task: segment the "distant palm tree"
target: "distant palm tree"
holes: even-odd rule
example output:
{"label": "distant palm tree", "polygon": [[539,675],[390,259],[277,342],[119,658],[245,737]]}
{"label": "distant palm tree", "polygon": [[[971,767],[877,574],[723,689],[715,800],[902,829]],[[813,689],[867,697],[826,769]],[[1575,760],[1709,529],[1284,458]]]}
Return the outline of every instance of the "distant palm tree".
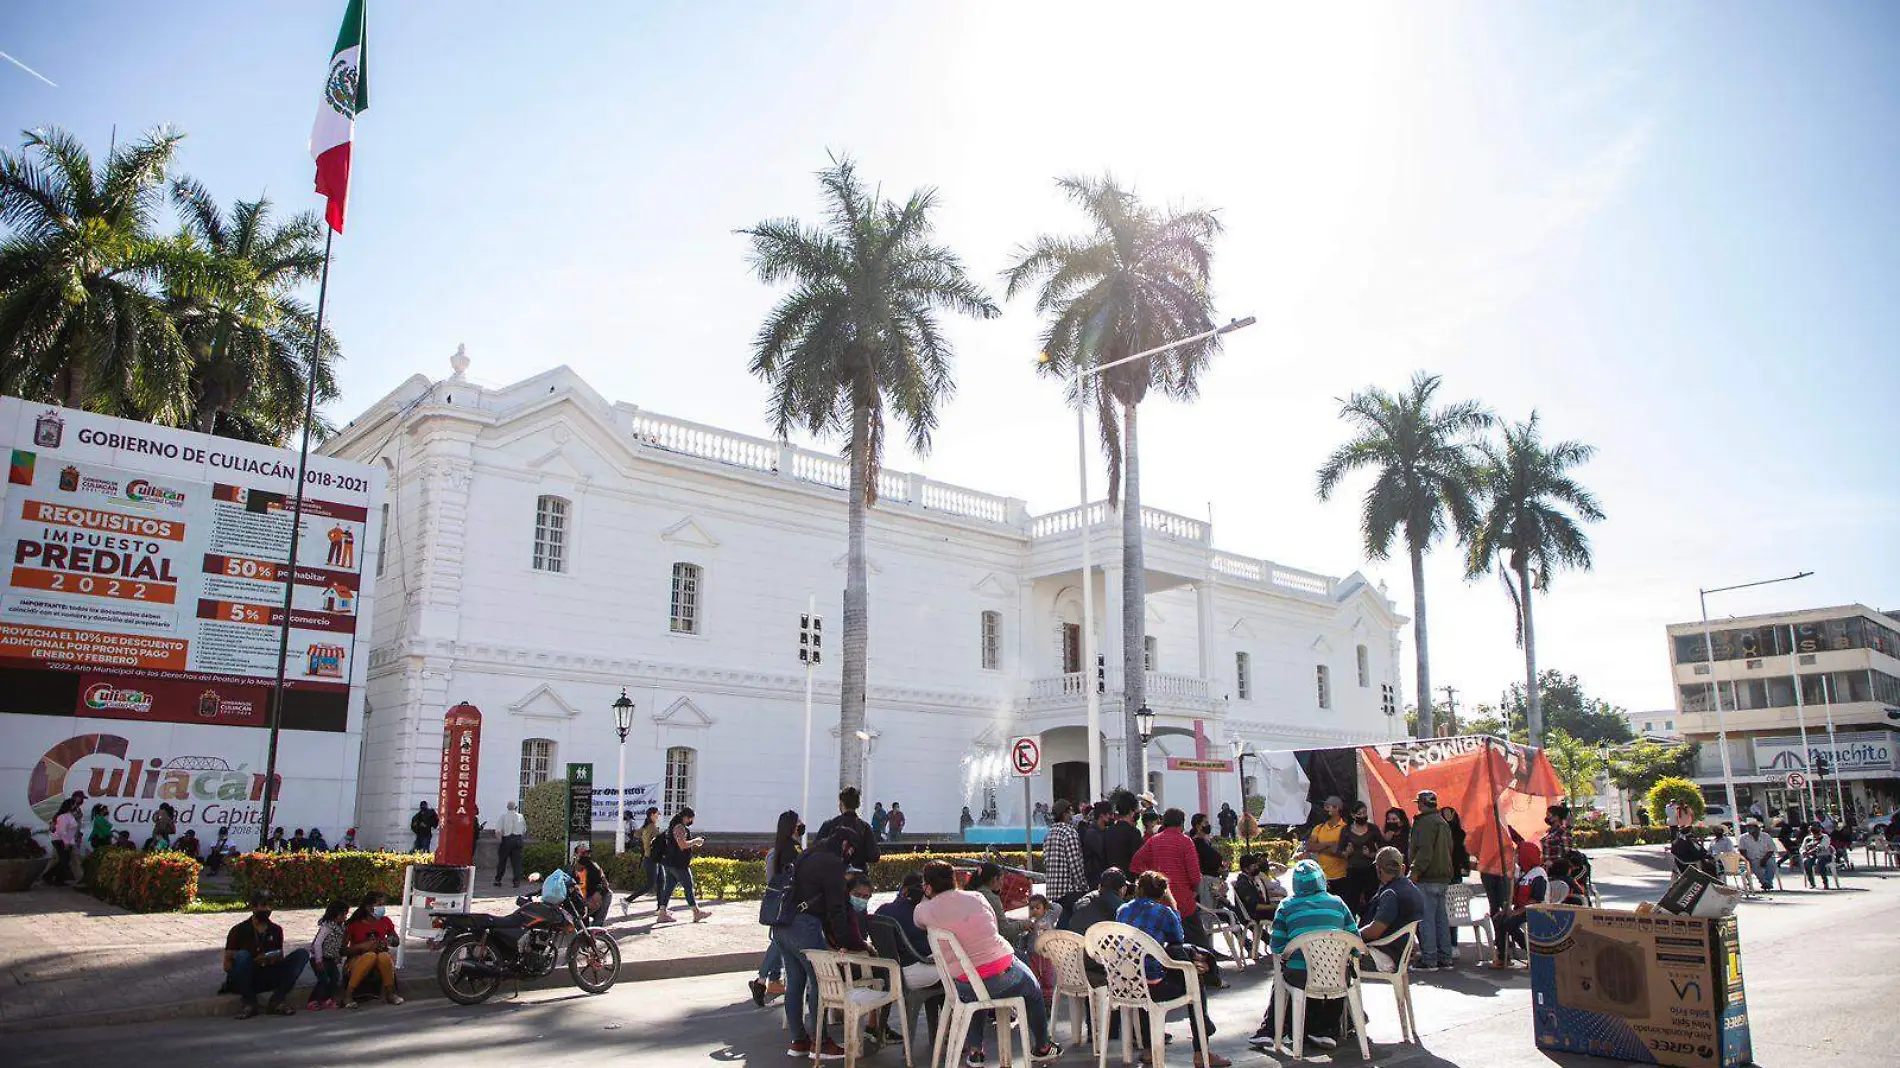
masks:
{"label": "distant palm tree", "polygon": [[[1008,297],[1039,283],[1035,308],[1050,319],[1042,339],[1041,372],[1068,378],[1070,404],[1096,404],[1109,474],[1108,498],[1113,506],[1120,490],[1123,531],[1122,590],[1123,738],[1137,738],[1136,712],[1145,704],[1145,566],[1138,456],[1137,410],[1152,387],[1183,400],[1197,395],[1199,373],[1219,346],[1218,338],[1142,359],[1085,379],[1077,372],[1213,329],[1209,282],[1212,240],[1223,228],[1213,213],[1205,210],[1160,211],[1145,205],[1110,176],[1061,178],[1056,184],[1086,215],[1092,229],[1079,237],[1043,235],[1018,250],[1017,262],[1005,272]],[[1142,790],[1140,747],[1126,745],[1126,781]]]}
{"label": "distant palm tree", "polygon": [[1537,675],[1532,593],[1548,589],[1552,570],[1565,567],[1588,571],[1593,565],[1591,549],[1579,521],[1596,522],[1606,517],[1592,494],[1572,478],[1568,472],[1594,455],[1594,446],[1569,441],[1547,446],[1540,440],[1537,413],[1533,411],[1528,421],[1506,428],[1501,443],[1481,445],[1483,460],[1479,470],[1479,492],[1485,511],[1470,538],[1466,574],[1474,578],[1496,566],[1516,612],[1517,640],[1525,652],[1528,729],[1532,746],[1544,745],[1544,722]]}
{"label": "distant palm tree", "polygon": [[[220,295],[171,292],[168,303],[192,357],[190,384],[192,422],[200,432],[262,440],[279,446],[290,441],[302,425],[315,325],[311,308],[295,296],[295,289],[317,277],[323,261],[321,224],[314,212],[299,213],[275,225],[268,199],[235,202],[227,215],[203,186],[190,179],[179,179],[172,188],[186,234],[215,258],[232,284]],[[318,401],[334,398],[335,342],[327,330],[316,367]]]}
{"label": "distant palm tree", "polygon": [[0,223],[8,231],[0,250],[0,391],[175,424],[188,414],[188,352],[156,289],[165,278],[180,291],[197,292],[211,287],[217,270],[189,241],[157,239],[152,234],[153,214],[163,196],[167,168],[182,135],[161,127],[114,151],[98,169],[82,143],[65,131],[28,132],[19,154],[0,152]]}
{"label": "distant palm tree", "polygon": [[866,510],[876,502],[887,404],[903,422],[912,449],[927,452],[939,407],[953,393],[952,349],[937,319],[942,310],[989,320],[1001,312],[981,287],[969,280],[957,255],[931,240],[935,189],[920,189],[901,205],[865,189],[851,160],[837,157],[818,176],[827,206],[826,224],[811,228],[794,219],[770,220],[740,232],[751,238],[750,264],[762,282],[792,287],[757,333],[750,370],[772,388],[770,420],[781,439],[799,427],[820,438],[844,432],[848,457],[848,543],[840,717],[840,786],[862,786],[862,749],[856,735],[865,721],[868,615],[865,546]]}
{"label": "distant palm tree", "polygon": [[1492,418],[1476,401],[1459,401],[1435,409],[1432,402],[1441,378],[1421,371],[1415,374],[1407,390],[1396,396],[1374,386],[1345,399],[1339,415],[1354,427],[1356,436],[1333,452],[1318,470],[1318,497],[1328,501],[1346,475],[1363,468],[1376,474],[1362,505],[1361,524],[1365,548],[1371,559],[1386,560],[1394,536],[1402,529],[1412,571],[1418,719],[1417,737],[1433,737],[1435,729],[1429,667],[1427,614],[1423,564],[1426,549],[1450,526],[1462,540],[1475,525],[1479,514],[1473,498],[1477,483],[1473,437],[1491,425]]}

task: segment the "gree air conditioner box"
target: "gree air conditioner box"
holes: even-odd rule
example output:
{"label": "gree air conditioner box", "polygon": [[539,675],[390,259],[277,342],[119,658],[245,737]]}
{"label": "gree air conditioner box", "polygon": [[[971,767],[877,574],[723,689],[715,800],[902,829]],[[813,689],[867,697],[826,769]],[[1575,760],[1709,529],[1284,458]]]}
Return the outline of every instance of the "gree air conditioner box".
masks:
{"label": "gree air conditioner box", "polygon": [[1535,1036],[1540,1049],[1691,1068],[1728,1068],[1748,1063],[1752,1057],[1735,919],[1535,905],[1528,920]]}

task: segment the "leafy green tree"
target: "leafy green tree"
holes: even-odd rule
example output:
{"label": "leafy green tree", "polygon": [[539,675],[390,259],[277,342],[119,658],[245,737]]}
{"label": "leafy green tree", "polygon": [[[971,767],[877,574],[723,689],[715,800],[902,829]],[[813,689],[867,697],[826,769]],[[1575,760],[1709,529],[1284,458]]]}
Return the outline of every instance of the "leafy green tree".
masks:
{"label": "leafy green tree", "polygon": [[[1365,550],[1373,560],[1387,560],[1394,537],[1402,532],[1413,579],[1416,693],[1431,694],[1426,600],[1423,565],[1425,551],[1449,528],[1462,540],[1476,525],[1479,514],[1474,494],[1477,483],[1473,439],[1491,424],[1491,416],[1475,401],[1458,401],[1439,407],[1434,404],[1441,378],[1421,371],[1415,374],[1408,388],[1397,395],[1372,386],[1345,399],[1339,415],[1354,429],[1352,438],[1333,452],[1318,470],[1318,497],[1328,501],[1348,474],[1361,470],[1373,472],[1374,480],[1362,503],[1361,524]],[[1421,721],[1417,726],[1418,737],[1434,736],[1435,724]]]}
{"label": "leafy green tree", "polygon": [[163,198],[167,170],[182,135],[161,127],[115,150],[99,166],[76,137],[58,128],[28,132],[18,154],[0,152],[0,223],[8,231],[0,250],[0,392],[176,424],[189,415],[189,360],[184,342],[156,289],[165,281],[181,292],[199,293],[216,287],[216,267],[188,241],[153,237],[154,215]]}
{"label": "leafy green tree", "polygon": [[521,810],[527,829],[529,839],[535,842],[566,842],[567,820],[566,814],[567,794],[567,780],[562,778],[549,780],[529,789],[522,799]]}
{"label": "leafy green tree", "polygon": [[933,241],[934,189],[919,189],[900,205],[866,189],[850,159],[835,157],[818,176],[828,210],[823,226],[809,226],[790,218],[769,220],[740,232],[751,239],[750,265],[763,283],[790,287],[756,334],[750,371],[771,388],[770,418],[781,439],[800,427],[819,439],[844,434],[849,461],[847,578],[845,587],[840,724],[840,786],[862,785],[862,749],[855,734],[864,725],[868,626],[865,531],[867,509],[876,503],[887,407],[899,417],[914,451],[927,452],[938,409],[953,394],[952,349],[938,318],[945,311],[987,320],[1001,314],[989,296],[966,276],[962,263],[950,249]]}
{"label": "leafy green tree", "polygon": [[[1539,697],[1544,713],[1547,730],[1554,727],[1591,744],[1627,742],[1635,737],[1629,725],[1626,711],[1585,693],[1582,683],[1575,674],[1568,675],[1548,668],[1537,676]],[[1514,725],[1528,722],[1528,704],[1524,685],[1514,682],[1507,691],[1504,709]]]}
{"label": "leafy green tree", "polygon": [[[1528,421],[1505,427],[1502,442],[1480,444],[1483,459],[1478,472],[1484,515],[1469,538],[1467,574],[1471,579],[1495,568],[1515,610],[1517,643],[1524,649],[1527,687],[1537,678],[1533,592],[1548,590],[1552,571],[1558,568],[1590,569],[1594,560],[1580,522],[1603,520],[1604,514],[1593,496],[1568,473],[1593,455],[1593,446],[1567,441],[1547,446],[1540,438],[1538,414],[1534,410]],[[1539,689],[1530,688],[1527,721],[1531,745],[1543,745],[1545,725]]]}
{"label": "leafy green tree", "polygon": [[1604,771],[1604,761],[1601,752],[1595,745],[1573,737],[1559,727],[1547,729],[1544,751],[1573,805],[1580,805],[1594,799],[1596,778]]}
{"label": "leafy green tree", "polygon": [[1672,745],[1643,740],[1609,751],[1608,774],[1611,782],[1630,796],[1639,797],[1646,795],[1655,784],[1665,778],[1688,776],[1694,766],[1698,747],[1692,744]]}
{"label": "leafy green tree", "polygon": [[[1212,212],[1203,210],[1159,210],[1144,203],[1110,177],[1065,177],[1056,184],[1086,214],[1090,230],[1079,236],[1042,235],[1018,250],[1015,263],[1005,273],[1008,297],[1036,286],[1036,311],[1047,318],[1040,372],[1068,378],[1071,405],[1095,404],[1109,471],[1109,501],[1121,493],[1123,714],[1124,738],[1136,737],[1135,713],[1145,704],[1145,567],[1138,448],[1138,405],[1154,388],[1181,400],[1197,396],[1199,373],[1219,346],[1218,337],[1137,360],[1086,378],[1079,371],[1212,330],[1213,301],[1209,286],[1212,243],[1223,227]],[[1140,782],[1140,750],[1127,745],[1127,782]]]}
{"label": "leafy green tree", "polygon": [[1706,804],[1700,789],[1692,780],[1678,777],[1666,777],[1653,784],[1646,796],[1646,805],[1653,821],[1661,825],[1668,821],[1667,804],[1673,801],[1679,806],[1688,806],[1697,822],[1702,818],[1706,810]]}
{"label": "leafy green tree", "polygon": [[[319,276],[323,258],[321,225],[315,212],[300,212],[279,223],[273,219],[268,198],[235,202],[227,213],[201,184],[187,178],[174,182],[173,196],[183,220],[184,233],[219,262],[221,275],[232,282],[225,292],[214,294],[168,291],[166,302],[191,355],[191,419],[197,430],[281,445],[293,439],[302,424],[315,327],[313,310],[296,295],[297,288]],[[327,329],[316,365],[318,402],[336,396],[333,368],[338,349]]]}

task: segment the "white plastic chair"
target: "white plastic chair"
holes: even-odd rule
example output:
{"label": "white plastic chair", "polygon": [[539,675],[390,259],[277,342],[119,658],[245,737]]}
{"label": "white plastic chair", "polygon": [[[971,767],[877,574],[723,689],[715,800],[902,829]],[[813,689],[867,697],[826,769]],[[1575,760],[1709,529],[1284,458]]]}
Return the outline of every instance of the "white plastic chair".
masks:
{"label": "white plastic chair", "polygon": [[1060,1017],[1065,998],[1070,1009],[1071,1045],[1079,1046],[1087,1035],[1092,1049],[1104,1039],[1096,1022],[1107,1017],[1100,988],[1090,983],[1086,968],[1087,950],[1084,936],[1075,932],[1056,930],[1042,932],[1037,942],[1037,951],[1050,960],[1056,973],[1056,985],[1053,993],[1050,1016],[1051,1025]]}
{"label": "white plastic chair", "polygon": [[1742,892],[1746,898],[1755,896],[1755,890],[1753,874],[1745,860],[1739,853],[1724,853],[1716,855],[1720,872],[1724,883]]}
{"label": "white plastic chair", "polygon": [[[1448,886],[1445,899],[1449,925],[1454,931],[1458,928],[1467,927],[1472,929],[1474,950],[1491,950],[1495,947],[1489,916],[1479,917],[1474,908],[1477,888],[1468,883],[1455,883]],[[1480,952],[1476,959],[1486,959]]]}
{"label": "white plastic chair", "polygon": [[1419,1042],[1409,994],[1409,967],[1418,950],[1417,931],[1420,921],[1414,921],[1372,942],[1366,943],[1367,949],[1386,949],[1402,938],[1407,940],[1405,947],[1396,961],[1395,971],[1387,972],[1370,966],[1370,959],[1355,958],[1355,969],[1361,982],[1382,982],[1393,986],[1404,1041],[1415,1044]]}
{"label": "white plastic chair", "polygon": [[[901,968],[896,962],[874,957],[808,949],[805,953],[816,974],[819,990],[819,1034],[813,1036],[815,1041],[822,1040],[823,1024],[829,1012],[838,1011],[845,1030],[845,1068],[853,1068],[862,1053],[865,1019],[886,1006],[896,1006],[906,1065],[912,1065],[908,1012],[904,1000]],[[888,980],[881,989],[854,981],[851,972],[853,968],[886,972]]]}
{"label": "white plastic chair", "polygon": [[[1343,931],[1312,931],[1293,939],[1276,962],[1274,989],[1274,1052],[1281,1053],[1279,1021],[1284,1020],[1289,996],[1292,1003],[1292,1056],[1302,1060],[1306,1007],[1308,999],[1346,1000],[1364,1059],[1371,1060],[1371,1055],[1359,985],[1349,981],[1353,971],[1352,957],[1355,951],[1363,952],[1365,946],[1357,934]],[[1306,967],[1306,986],[1294,989],[1285,979],[1285,961],[1296,952],[1301,954]]]}
{"label": "white plastic chair", "polygon": [[[1168,1011],[1186,1008],[1198,1051],[1209,1049],[1200,1007],[1200,975],[1192,963],[1171,959],[1155,939],[1135,927],[1120,922],[1106,921],[1091,925],[1084,939],[1089,955],[1105,968],[1106,985],[1102,990],[1105,1020],[1115,1010],[1122,1013],[1122,1063],[1131,1064],[1135,1013],[1145,1013],[1149,1023],[1149,1054],[1153,1068],[1165,1067],[1165,1022]],[[1157,1002],[1148,981],[1147,962],[1152,961],[1183,974],[1183,993],[1172,1000]],[[1107,1068],[1107,1041],[1096,1043],[1098,1068]]]}
{"label": "white plastic chair", "polygon": [[1890,847],[1889,840],[1882,834],[1877,832],[1865,842],[1865,854],[1868,865],[1885,864],[1890,855]]}
{"label": "white plastic chair", "polygon": [[[1010,1028],[1012,1020],[1020,1034],[1025,1065],[1032,1064],[1033,1048],[1024,998],[1019,996],[1002,998],[992,997],[961,944],[951,932],[937,928],[926,928],[932,956],[942,972],[946,991],[946,1011],[940,1014],[937,1034],[933,1043],[932,1068],[946,1068],[952,1058],[960,1058],[961,1050],[951,1050],[952,1039],[959,1041],[968,1033],[972,1021],[979,1012],[989,1011],[997,1013],[998,1054],[1000,1068],[1008,1068],[1012,1063]],[[951,977],[958,972],[964,976],[973,996],[972,1000],[964,1000]]]}
{"label": "white plastic chair", "polygon": [[1224,939],[1229,953],[1238,965],[1245,966],[1251,959],[1251,933],[1246,927],[1231,920],[1233,906],[1218,900],[1214,893],[1214,887],[1221,877],[1203,875],[1196,892],[1197,906],[1205,915],[1202,922],[1211,942],[1215,938]]}

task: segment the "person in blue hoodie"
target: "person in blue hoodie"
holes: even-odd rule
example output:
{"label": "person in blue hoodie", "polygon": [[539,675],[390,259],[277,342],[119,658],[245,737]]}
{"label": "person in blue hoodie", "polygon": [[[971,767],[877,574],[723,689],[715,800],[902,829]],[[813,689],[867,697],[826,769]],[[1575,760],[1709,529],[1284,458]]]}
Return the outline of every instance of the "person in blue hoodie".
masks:
{"label": "person in blue hoodie", "polygon": [[[1273,915],[1269,946],[1275,955],[1281,955],[1295,938],[1314,931],[1336,930],[1357,934],[1359,925],[1342,899],[1328,892],[1328,880],[1319,865],[1309,858],[1297,862],[1291,873],[1292,895],[1281,902]],[[1344,1001],[1310,1001],[1306,1008],[1305,1041],[1327,1050],[1337,1046]],[[1297,952],[1284,962],[1286,980],[1293,988],[1305,988],[1306,964]],[[1274,1022],[1271,1003],[1251,1043],[1262,1048],[1272,1042]],[[1290,1036],[1290,1020],[1278,1022],[1281,1035]]]}

